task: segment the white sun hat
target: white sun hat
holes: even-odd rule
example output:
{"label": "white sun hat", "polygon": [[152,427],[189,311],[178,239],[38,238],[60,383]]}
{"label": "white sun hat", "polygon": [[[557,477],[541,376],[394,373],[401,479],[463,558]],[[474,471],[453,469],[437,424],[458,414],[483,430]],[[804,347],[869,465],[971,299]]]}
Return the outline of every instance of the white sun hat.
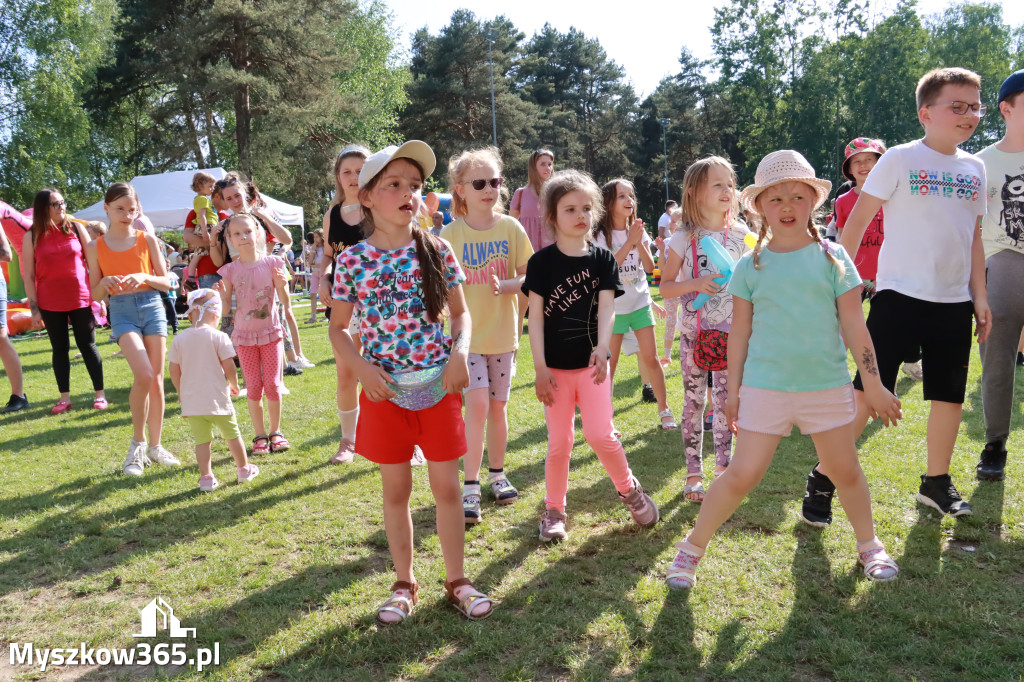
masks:
{"label": "white sun hat", "polygon": [[369,181],[379,173],[393,160],[399,158],[408,158],[420,165],[424,174],[424,180],[432,174],[436,165],[436,158],[430,147],[424,142],[417,140],[410,140],[399,146],[391,145],[369,156],[366,160],[359,174],[358,183],[359,188],[363,188]]}
{"label": "white sun hat", "polygon": [[831,182],[816,178],[815,170],[801,153],[791,150],[779,150],[766,155],[758,165],[755,175],[755,182],[743,190],[740,197],[741,206],[746,210],[758,212],[755,203],[760,193],[769,187],[782,183],[797,181],[802,182],[812,187],[816,193],[815,209],[821,206],[826,200],[831,188]]}

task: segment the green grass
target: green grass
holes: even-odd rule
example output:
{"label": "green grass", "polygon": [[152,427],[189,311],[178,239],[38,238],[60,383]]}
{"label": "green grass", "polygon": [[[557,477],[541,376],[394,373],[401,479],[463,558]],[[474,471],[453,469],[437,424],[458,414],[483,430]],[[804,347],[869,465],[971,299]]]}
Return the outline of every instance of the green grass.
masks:
{"label": "green grass", "polygon": [[[838,505],[832,528],[816,531],[797,519],[805,475],[816,457],[808,437],[785,438],[765,479],[715,538],[692,594],[669,593],[662,582],[676,542],[691,527],[699,508],[682,497],[685,467],[678,433],[658,430],[655,405],[640,403],[635,361],[623,359],[615,390],[616,416],[632,467],[662,509],[662,521],[650,531],[634,528],[602,468],[577,431],[568,499],[570,539],[554,547],[538,542],[536,523],[542,507],[546,432],[542,408],[533,395],[529,344],[524,340],[510,407],[508,474],[522,494],[518,504],[499,508],[485,501],[483,524],[467,532],[467,573],[498,602],[489,621],[468,623],[443,601],[443,569],[425,468],[416,469],[412,504],[422,601],[408,622],[385,630],[374,625],[374,612],[393,580],[381,517],[379,476],[365,459],[341,468],[325,465],[337,442],[333,364],[323,322],[302,328],[306,353],[318,366],[288,381],[284,425],[294,449],[259,459],[263,474],[250,485],[237,486],[223,442],[214,448],[215,469],[223,486],[213,494],[199,494],[192,445],[168,379],[169,406],[164,444],[186,463],[181,469],[150,468],[140,480],[119,474],[130,433],[127,366],[106,340],[101,346],[111,409],[93,412],[86,369],[76,360],[72,374],[74,409],[58,418],[48,415],[56,396],[46,338],[18,340],[32,409],[0,420],[0,629],[5,643],[32,641],[37,647],[130,646],[139,627],[138,609],[159,594],[174,607],[184,626],[197,628],[199,646],[221,645],[222,665],[200,675],[187,668],[67,669],[40,675],[25,667],[10,668],[8,651],[0,652],[0,679],[175,677],[235,680],[381,680],[831,679],[1010,680],[1024,675],[1024,517],[1022,513],[1021,408],[1015,403],[1007,481],[977,484],[972,471],[984,439],[977,354],[972,359],[968,401],[953,463],[954,478],[976,515],[956,521],[918,507],[913,498],[924,466],[926,409],[919,384],[900,380],[906,419],[897,429],[868,428],[861,451],[874,499],[878,533],[903,569],[897,582],[881,586],[866,581],[856,564],[852,531]],[[681,390],[678,367],[669,372],[670,403],[679,415]],[[243,435],[253,435],[243,403],[237,403]]]}

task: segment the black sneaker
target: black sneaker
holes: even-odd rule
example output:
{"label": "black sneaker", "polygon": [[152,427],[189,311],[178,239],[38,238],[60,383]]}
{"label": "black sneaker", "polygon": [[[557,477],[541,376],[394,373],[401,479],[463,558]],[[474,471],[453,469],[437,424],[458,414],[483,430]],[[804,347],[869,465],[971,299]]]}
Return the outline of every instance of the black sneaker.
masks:
{"label": "black sneaker", "polygon": [[1007,456],[1007,452],[1002,441],[994,441],[987,444],[981,453],[979,462],[976,467],[977,475],[978,480],[987,480],[996,481],[1003,480]]}
{"label": "black sneaker", "polygon": [[828,526],[832,520],[832,501],[835,491],[835,486],[829,478],[815,469],[807,477],[806,488],[801,510],[801,517],[804,522],[814,527],[823,528]]}
{"label": "black sneaker", "polygon": [[643,384],[642,389],[642,401],[648,403],[656,403],[657,399],[654,392],[651,384]]}
{"label": "black sneaker", "polygon": [[1016,362],[1017,366],[1024,366],[1024,352],[1019,352],[1017,353],[1017,357]]}
{"label": "black sneaker", "polygon": [[283,375],[288,376],[297,376],[303,374],[303,368],[298,367],[291,363],[287,363],[283,371]]}
{"label": "black sneaker", "polygon": [[917,501],[954,517],[964,516],[973,514],[969,504],[965,502],[952,482],[949,474],[930,477],[925,475],[921,476],[922,482],[917,497]]}
{"label": "black sneaker", "polygon": [[0,412],[4,414],[16,412],[30,407],[30,405],[26,395],[16,396],[18,395],[11,395],[7,404]]}

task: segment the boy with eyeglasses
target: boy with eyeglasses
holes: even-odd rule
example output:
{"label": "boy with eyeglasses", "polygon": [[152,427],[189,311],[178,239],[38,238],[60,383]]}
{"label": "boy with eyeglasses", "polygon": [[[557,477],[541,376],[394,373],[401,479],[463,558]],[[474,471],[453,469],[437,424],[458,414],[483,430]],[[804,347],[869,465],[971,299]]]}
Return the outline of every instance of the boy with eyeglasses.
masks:
{"label": "boy with eyeglasses", "polygon": [[976,468],[978,480],[1003,480],[1007,454],[1006,447],[1013,407],[1016,351],[1024,324],[1024,298],[1020,287],[1024,277],[1024,95],[1024,69],[1010,75],[1000,87],[997,105],[1006,127],[1004,137],[978,154],[986,166],[988,180],[987,191],[988,211],[982,223],[982,236],[985,252],[992,316],[994,321],[992,335],[980,346],[982,365],[982,391],[986,428],[986,444]]}
{"label": "boy with eyeglasses", "polygon": [[[897,374],[907,351],[920,344],[922,352],[923,398],[931,403],[927,432],[927,466],[917,497],[919,502],[956,517],[973,513],[949,477],[950,464],[961,420],[972,340],[972,318],[976,318],[979,342],[987,339],[991,326],[980,225],[987,209],[985,164],[977,157],[958,148],[972,136],[986,109],[980,98],[980,76],[963,68],[940,68],[923,75],[916,88],[917,115],[925,131],[924,138],[892,148],[873,166],[839,241],[854,259],[866,228],[883,206],[887,233],[879,253],[876,288],[866,323],[878,358],[869,358],[887,389],[895,391]],[[819,464],[809,475],[802,512],[804,521],[823,527],[831,521],[831,499],[835,488]],[[858,438],[871,416],[859,372],[854,381],[858,411],[853,427]]]}

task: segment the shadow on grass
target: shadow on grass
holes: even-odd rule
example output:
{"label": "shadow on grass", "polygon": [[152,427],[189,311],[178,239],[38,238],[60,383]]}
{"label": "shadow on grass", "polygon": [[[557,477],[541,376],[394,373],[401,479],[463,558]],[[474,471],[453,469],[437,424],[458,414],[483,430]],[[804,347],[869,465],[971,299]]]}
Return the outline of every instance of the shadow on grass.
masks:
{"label": "shadow on grass", "polygon": [[[282,502],[320,493],[372,473],[372,468],[351,469],[337,478],[293,491],[274,493],[280,488],[323,466],[318,464],[273,478],[259,478],[253,483],[231,488],[219,494],[203,495],[194,488],[174,494],[91,514],[74,510],[51,516],[9,538],[0,541],[0,553],[12,556],[0,563],[0,595],[100,573],[140,555],[201,537],[234,525],[261,511]],[[48,503],[88,507],[119,491],[144,485],[145,481],[118,476],[96,484],[87,477],[33,496],[28,505],[19,505],[26,511]],[[178,470],[168,469],[146,478],[177,476]],[[195,504],[160,510],[191,499]]]}

